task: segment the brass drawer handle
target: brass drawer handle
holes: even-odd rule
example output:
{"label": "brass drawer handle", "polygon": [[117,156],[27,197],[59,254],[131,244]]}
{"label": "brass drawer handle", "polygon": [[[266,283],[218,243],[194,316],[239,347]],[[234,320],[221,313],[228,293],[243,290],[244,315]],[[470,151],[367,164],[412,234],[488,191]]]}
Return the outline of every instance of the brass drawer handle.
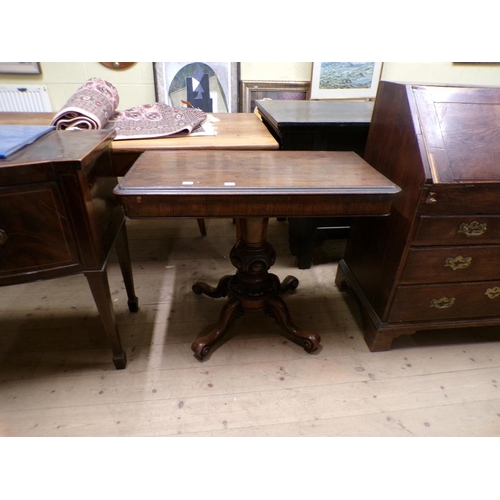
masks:
{"label": "brass drawer handle", "polygon": [[449,298],[447,297],[443,297],[439,299],[432,299],[429,307],[433,307],[439,309],[443,309],[448,308],[454,305],[456,299],[453,297]]}
{"label": "brass drawer handle", "polygon": [[0,245],[1,245],[5,244],[8,238],[8,237],[5,231],[0,229]]}
{"label": "brass drawer handle", "polygon": [[485,295],[489,298],[492,299],[494,299],[500,296],[500,287],[495,287],[493,288],[488,288],[484,294]]}
{"label": "brass drawer handle", "polygon": [[445,261],[445,263],[444,267],[449,267],[453,269],[453,270],[464,269],[470,266],[472,261],[472,257],[464,257],[460,255],[454,258],[452,257],[448,257]]}
{"label": "brass drawer handle", "polygon": [[458,233],[464,234],[468,237],[479,236],[485,233],[487,229],[487,223],[479,223],[478,221],[474,221],[470,223],[463,223],[459,225]]}

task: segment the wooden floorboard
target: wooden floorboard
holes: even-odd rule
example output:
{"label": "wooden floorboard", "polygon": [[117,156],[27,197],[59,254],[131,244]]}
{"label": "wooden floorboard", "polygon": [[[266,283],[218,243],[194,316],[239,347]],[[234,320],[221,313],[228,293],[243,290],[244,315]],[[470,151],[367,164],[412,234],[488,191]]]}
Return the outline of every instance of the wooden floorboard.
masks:
{"label": "wooden floorboard", "polygon": [[109,260],[108,273],[117,320],[129,363],[125,370],[116,371],[85,277],[75,276],[22,285],[0,288],[0,436],[162,436],[179,437],[360,436],[500,436],[500,336],[492,329],[424,333],[398,339],[390,352],[371,353],[364,342],[357,305],[351,297],[335,289],[334,278],[342,241],[330,241],[316,251],[314,266],[300,271],[288,249],[286,221],[270,220],[269,239],[279,254],[272,271],[282,278],[291,273],[301,281],[297,290],[284,296],[296,325],[320,332],[322,349],[312,355],[285,339],[275,321],[258,312],[238,318],[231,327],[230,336],[202,363],[195,359],[189,345],[198,336],[207,332],[216,320],[223,300],[192,294],[191,283],[201,278],[216,283],[219,277],[233,271],[227,255],[234,241],[235,228],[231,220],[206,220],[208,236],[201,237],[195,220],[162,220],[128,221],[127,226],[140,312],[128,313],[126,295],[114,253]]}

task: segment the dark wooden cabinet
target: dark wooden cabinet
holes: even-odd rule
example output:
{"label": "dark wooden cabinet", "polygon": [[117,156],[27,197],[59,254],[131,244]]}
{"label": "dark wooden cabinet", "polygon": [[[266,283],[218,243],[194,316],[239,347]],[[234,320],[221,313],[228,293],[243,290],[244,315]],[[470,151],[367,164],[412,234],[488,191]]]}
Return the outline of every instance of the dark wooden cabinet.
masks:
{"label": "dark wooden cabinet", "polygon": [[113,360],[117,368],[125,368],[126,358],[116,325],[107,277],[106,266],[111,247],[115,245],[127,291],[129,309],[136,312],[138,304],[135,294],[123,210],[112,192],[117,182],[111,161],[110,146],[114,132],[96,131],[69,132],[53,131],[0,163],[0,286],[24,283],[82,272],[87,278],[113,351]]}
{"label": "dark wooden cabinet", "polygon": [[[257,101],[258,110],[264,123],[276,139],[283,150],[302,150],[353,151],[363,158],[373,109],[373,102],[351,101],[292,101],[270,100],[268,101]],[[346,218],[324,217],[326,218],[312,218],[288,219],[290,252],[297,257],[300,270],[310,268],[315,247],[321,245],[327,238],[345,238],[349,232],[350,220]]]}
{"label": "dark wooden cabinet", "polygon": [[264,100],[257,102],[258,110],[264,123],[284,150],[308,150],[353,151],[362,157],[365,149],[374,102],[350,101],[306,101]]}
{"label": "dark wooden cabinet", "polygon": [[500,88],[397,84],[390,82],[380,82],[364,159],[401,187],[403,191],[394,202],[391,217],[370,220],[357,220],[352,226],[344,258],[339,264],[336,282],[340,289],[349,288],[358,299],[365,321],[365,340],[372,351],[389,349],[394,338],[421,330],[500,325]]}

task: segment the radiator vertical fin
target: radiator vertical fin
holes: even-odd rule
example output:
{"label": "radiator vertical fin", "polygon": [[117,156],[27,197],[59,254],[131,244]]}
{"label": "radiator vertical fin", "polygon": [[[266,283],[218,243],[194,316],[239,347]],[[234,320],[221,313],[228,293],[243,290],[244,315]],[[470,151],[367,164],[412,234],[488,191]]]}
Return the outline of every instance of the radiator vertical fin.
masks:
{"label": "radiator vertical fin", "polygon": [[0,112],[51,112],[52,110],[49,97],[45,86],[0,86]]}

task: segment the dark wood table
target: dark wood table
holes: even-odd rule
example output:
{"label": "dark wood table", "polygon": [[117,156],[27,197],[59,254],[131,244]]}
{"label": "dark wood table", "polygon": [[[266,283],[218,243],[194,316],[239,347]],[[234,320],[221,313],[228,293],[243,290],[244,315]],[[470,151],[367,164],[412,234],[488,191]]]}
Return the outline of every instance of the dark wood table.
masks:
{"label": "dark wood table", "polygon": [[302,101],[269,100],[265,101],[257,101],[257,107],[263,121],[284,150],[312,150],[353,151],[363,156],[373,110],[374,103],[367,101]]}
{"label": "dark wood table", "polygon": [[175,151],[167,155],[149,150],[142,155],[114,191],[129,218],[160,217],[181,217],[202,218],[219,217],[236,219],[237,242],[231,250],[230,259],[237,273],[222,277],[215,288],[200,281],[193,285],[193,292],[214,297],[229,296],[217,323],[209,334],[192,342],[192,349],[199,360],[203,359],[214,345],[224,337],[233,319],[246,310],[260,309],[272,315],[282,327],[285,336],[309,352],[317,350],[321,339],[316,333],[298,328],[291,320],[287,307],[280,295],[298,286],[298,280],[290,275],[282,281],[275,275],[268,272],[275,261],[276,253],[266,238],[268,219],[272,217],[307,217],[331,215],[366,216],[380,216],[389,214],[392,200],[400,189],[352,152],[220,151]]}
{"label": "dark wood table", "polygon": [[[264,123],[279,143],[282,150],[312,150],[353,151],[363,158],[374,105],[374,102],[336,100],[330,101],[292,101],[270,100],[257,102],[258,109]],[[348,218],[289,218],[289,244],[291,253],[297,257],[299,269],[306,269],[311,266],[315,247],[320,246],[325,240],[335,238],[347,238],[350,222]]]}

